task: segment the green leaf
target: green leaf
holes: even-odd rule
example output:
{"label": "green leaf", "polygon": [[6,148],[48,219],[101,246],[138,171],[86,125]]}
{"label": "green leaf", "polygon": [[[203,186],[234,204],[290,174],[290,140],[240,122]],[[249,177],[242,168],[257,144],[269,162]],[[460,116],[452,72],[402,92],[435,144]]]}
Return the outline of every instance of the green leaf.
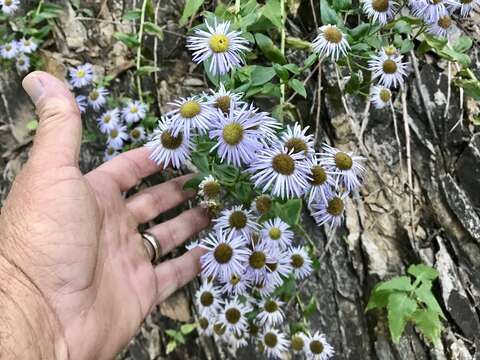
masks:
{"label": "green leaf", "polygon": [[177,343],[173,340],[172,340],[168,342],[166,349],[166,353],[167,355],[174,351],[177,346]]}
{"label": "green leaf", "polygon": [[453,49],[458,52],[462,52],[461,53],[465,52],[469,49],[470,49],[473,43],[472,39],[470,37],[466,36],[461,36],[453,46]]}
{"label": "green leaf", "polygon": [[318,59],[318,55],[315,53],[313,53],[306,59],[303,65],[303,69],[304,67],[305,69],[311,67]]}
{"label": "green leaf", "polygon": [[266,57],[273,62],[281,64],[285,64],[286,60],[284,56],[278,47],[276,47],[270,38],[260,33],[255,33],[255,40],[257,44]]}
{"label": "green leaf", "polygon": [[197,168],[200,172],[207,173],[209,172],[209,166],[208,159],[207,155],[201,154],[194,152],[191,156],[192,162]]}
{"label": "green leaf", "polygon": [[317,302],[315,297],[313,296],[312,296],[309,301],[308,305],[304,308],[303,313],[304,317],[307,318],[314,314],[317,308]]}
{"label": "green leaf", "polygon": [[398,343],[406,325],[407,321],[417,309],[417,302],[408,297],[408,295],[404,293],[394,293],[389,296],[387,305],[388,315],[389,329],[394,343]]}
{"label": "green leaf", "polygon": [[266,4],[264,5],[262,9],[261,14],[270,21],[273,25],[279,29],[280,29],[284,26],[283,25],[280,12],[280,1],[278,0],[267,0]]}
{"label": "green leaf", "polygon": [[300,73],[300,69],[298,65],[294,64],[287,64],[282,67],[286,69],[289,71],[294,74],[298,74]]}
{"label": "green leaf", "polygon": [[187,335],[192,332],[192,331],[196,329],[197,325],[194,323],[190,323],[192,324],[185,324],[181,325],[180,330],[183,335]]}
{"label": "green leaf", "polygon": [[420,301],[427,305],[428,309],[440,315],[443,319],[447,319],[446,318],[440,306],[431,290],[433,284],[429,281],[424,281],[422,285],[415,290],[415,294]]}
{"label": "green leaf", "polygon": [[28,130],[33,131],[35,131],[38,127],[38,121],[36,119],[32,119],[32,120],[28,122],[26,126]]}
{"label": "green leaf", "polygon": [[424,336],[434,344],[437,344],[440,340],[442,325],[437,312],[433,311],[429,309],[420,309],[413,314],[412,319],[418,329],[422,332]]}
{"label": "green leaf", "polygon": [[368,311],[377,308],[384,308],[387,306],[388,302],[389,295],[393,293],[390,291],[378,291],[372,290],[372,292],[370,296],[369,301],[366,307],[365,311]]}
{"label": "green leaf", "polygon": [[296,93],[300,94],[302,97],[306,98],[307,95],[305,87],[303,83],[297,79],[290,79],[288,82],[289,87],[293,89]]}
{"label": "green leaf", "polygon": [[357,71],[359,72],[352,72],[349,80],[345,86],[345,89],[347,93],[351,94],[355,93],[360,89],[362,82],[362,78],[363,76],[361,70]]}
{"label": "green leaf", "polygon": [[299,223],[301,213],[302,205],[302,199],[290,199],[284,204],[276,202],[275,205],[275,211],[278,216],[289,225],[293,226]]}
{"label": "green leaf", "polygon": [[410,291],[414,288],[412,286],[410,277],[406,276],[401,276],[399,277],[395,277],[387,281],[383,282],[382,282],[375,287],[374,291],[389,291],[393,290],[406,291]]}
{"label": "green leaf", "polygon": [[137,38],[136,34],[129,34],[121,32],[117,32],[112,35],[116,38],[116,39],[122,42],[130,48],[133,48],[139,46],[140,44]]}
{"label": "green leaf", "polygon": [[270,81],[275,75],[275,71],[272,67],[268,67],[256,65],[250,65],[252,66],[248,66],[252,69],[251,74],[251,81],[253,86],[262,85]]}
{"label": "green leaf", "polygon": [[145,22],[144,25],[144,29],[147,34],[155,36],[162,40],[163,38],[163,31],[161,27],[151,22]]}
{"label": "green leaf", "polygon": [[362,23],[355,27],[355,28],[348,30],[349,33],[355,41],[362,37],[366,35],[369,31],[371,27],[372,26],[368,23],[366,23],[362,22]]}
{"label": "green leaf", "polygon": [[292,48],[294,48],[302,50],[310,50],[311,48],[311,43],[307,41],[294,37],[287,37],[286,40],[286,46]]}
{"label": "green leaf", "polygon": [[419,264],[417,265],[412,265],[408,268],[407,272],[412,275],[420,282],[432,281],[436,279],[438,277],[438,273],[437,270],[429,266],[423,264]]}
{"label": "green leaf", "polygon": [[189,19],[191,17],[196,14],[205,1],[203,0],[187,0],[181,17],[179,21],[180,25],[185,25]]}
{"label": "green leaf", "polygon": [[125,20],[129,21],[139,19],[141,16],[141,9],[131,9],[126,12],[122,18]]}
{"label": "green leaf", "polygon": [[277,64],[273,64],[273,67],[277,75],[285,82],[289,79],[289,75],[290,76],[288,71],[284,66]]}
{"label": "green leaf", "polygon": [[150,75],[152,73],[160,71],[160,68],[153,66],[142,66],[136,70],[136,73],[140,76]]}
{"label": "green leaf", "polygon": [[404,54],[414,49],[414,43],[412,40],[408,39],[404,39],[401,43],[400,48],[400,53]]}
{"label": "green leaf", "polygon": [[333,0],[332,5],[332,7],[336,10],[340,11],[342,10],[346,10],[350,9],[352,5],[352,1],[350,0]]}
{"label": "green leaf", "polygon": [[197,191],[199,185],[208,174],[201,173],[196,175],[184,183],[183,188],[183,190],[192,190]]}
{"label": "green leaf", "polygon": [[471,97],[476,100],[480,100],[480,81],[476,79],[464,79],[460,80],[456,81],[457,86],[461,86],[464,90],[465,95]]}
{"label": "green leaf", "polygon": [[400,20],[396,22],[393,28],[397,33],[406,34],[411,34],[412,30],[411,25],[407,22],[404,20]]}
{"label": "green leaf", "polygon": [[323,24],[330,24],[334,25],[341,24],[342,22],[340,16],[336,13],[334,9],[331,8],[327,1],[328,0],[320,0],[320,5],[321,19]]}

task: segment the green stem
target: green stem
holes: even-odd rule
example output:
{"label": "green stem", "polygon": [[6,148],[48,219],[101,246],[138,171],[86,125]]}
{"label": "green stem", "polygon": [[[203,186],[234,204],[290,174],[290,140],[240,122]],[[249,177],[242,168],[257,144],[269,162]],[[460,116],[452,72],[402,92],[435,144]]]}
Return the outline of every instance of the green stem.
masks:
{"label": "green stem", "polygon": [[241,6],[241,0],[235,0],[235,14],[238,14],[240,12]]}
{"label": "green stem", "polygon": [[[147,0],[143,0],[141,11],[140,25],[138,33],[138,45],[136,57],[136,68],[137,72],[138,72],[141,66],[141,60],[143,33],[147,5],[148,1]],[[143,101],[142,97],[142,89],[141,78],[139,74],[137,73],[136,78],[137,76],[137,89],[140,102],[141,101]]]}
{"label": "green stem", "polygon": [[40,0],[36,9],[35,14],[37,16],[38,16],[44,3],[44,0]]}
{"label": "green stem", "polygon": [[[280,0],[280,13],[282,25],[281,34],[281,40],[280,49],[283,56],[285,56],[285,44],[286,40],[285,23],[286,19],[285,18],[285,0]],[[286,90],[285,83],[282,82],[280,86],[281,96],[281,100],[280,102],[282,114],[282,120],[283,118],[283,107],[285,100],[285,94]]]}

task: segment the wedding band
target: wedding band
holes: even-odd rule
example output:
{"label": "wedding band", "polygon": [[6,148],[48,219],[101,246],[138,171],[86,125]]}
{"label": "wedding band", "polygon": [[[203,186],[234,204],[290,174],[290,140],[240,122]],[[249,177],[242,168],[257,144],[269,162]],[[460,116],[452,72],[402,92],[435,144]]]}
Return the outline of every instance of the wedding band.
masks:
{"label": "wedding band", "polygon": [[150,258],[152,264],[156,264],[160,258],[162,254],[161,255],[162,252],[161,247],[159,242],[154,235],[148,232],[145,232],[141,234],[144,244],[145,247]]}

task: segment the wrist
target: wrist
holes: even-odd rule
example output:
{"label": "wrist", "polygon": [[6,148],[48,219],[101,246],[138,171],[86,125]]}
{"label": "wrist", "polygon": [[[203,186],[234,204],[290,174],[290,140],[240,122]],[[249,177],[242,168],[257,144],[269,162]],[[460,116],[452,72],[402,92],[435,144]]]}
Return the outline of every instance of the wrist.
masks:
{"label": "wrist", "polygon": [[68,359],[68,351],[61,326],[53,310],[41,292],[23,271],[0,254],[0,317],[2,324],[0,328],[0,352],[13,359],[22,358],[51,359],[61,360]]}

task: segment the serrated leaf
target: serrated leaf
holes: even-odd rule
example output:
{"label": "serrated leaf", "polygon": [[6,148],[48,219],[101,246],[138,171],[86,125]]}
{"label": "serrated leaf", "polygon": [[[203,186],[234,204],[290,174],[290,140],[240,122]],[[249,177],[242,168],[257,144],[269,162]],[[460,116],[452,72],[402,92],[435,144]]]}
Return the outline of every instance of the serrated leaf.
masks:
{"label": "serrated leaf", "polygon": [[438,276],[438,274],[437,270],[429,266],[422,264],[418,264],[416,265],[412,265],[408,268],[407,272],[412,275],[420,282],[431,281],[435,280]]}
{"label": "serrated leaf", "polygon": [[192,323],[190,324],[185,324],[181,325],[180,330],[183,335],[187,335],[192,332],[192,331],[196,329],[196,324]]}
{"label": "serrated leaf", "polygon": [[417,327],[428,340],[435,344],[439,342],[441,333],[442,325],[437,312],[432,311],[428,309],[422,309],[415,312],[412,317],[413,321]]}
{"label": "serrated leaf", "polygon": [[203,0],[187,0],[181,17],[179,21],[180,25],[185,25],[189,19],[191,17],[196,14],[205,1]]}
{"label": "serrated leaf", "polygon": [[440,306],[431,290],[433,284],[429,281],[425,281],[422,285],[414,290],[416,295],[420,301],[427,305],[428,309],[439,314],[443,319],[446,319],[444,314]]}
{"label": "serrated leaf", "polygon": [[417,302],[408,297],[408,295],[404,293],[394,293],[389,296],[387,305],[388,315],[389,328],[392,339],[394,343],[398,343],[406,325],[407,321],[417,309]]}
{"label": "serrated leaf", "polygon": [[174,351],[177,345],[177,343],[176,342],[172,340],[173,341],[169,341],[166,347],[166,353],[167,355]]}
{"label": "serrated leaf", "polygon": [[382,282],[377,285],[374,289],[374,292],[381,291],[391,291],[395,290],[404,291],[409,291],[413,290],[410,277],[406,276],[398,276],[400,277],[395,277],[387,281]]}
{"label": "serrated leaf", "polygon": [[288,82],[289,87],[291,88],[297,93],[303,97],[306,98],[307,94],[305,87],[303,83],[297,79],[290,79]]}

